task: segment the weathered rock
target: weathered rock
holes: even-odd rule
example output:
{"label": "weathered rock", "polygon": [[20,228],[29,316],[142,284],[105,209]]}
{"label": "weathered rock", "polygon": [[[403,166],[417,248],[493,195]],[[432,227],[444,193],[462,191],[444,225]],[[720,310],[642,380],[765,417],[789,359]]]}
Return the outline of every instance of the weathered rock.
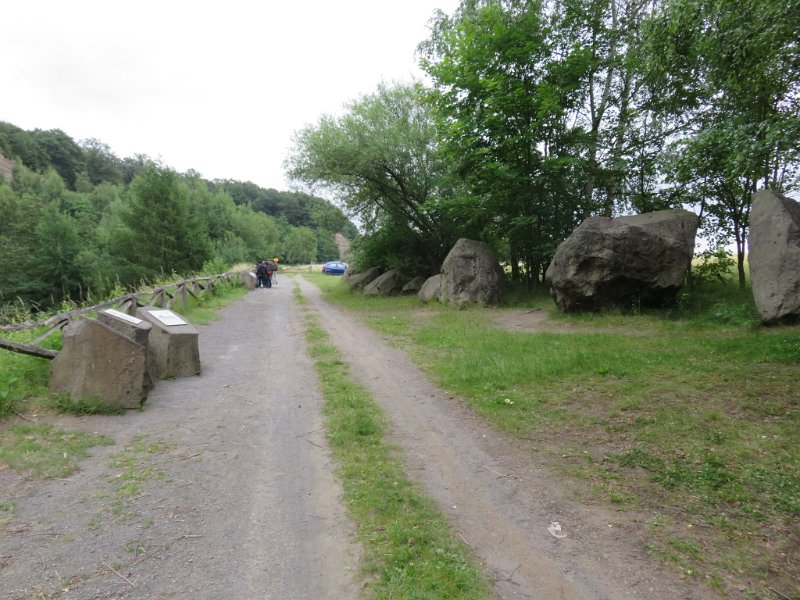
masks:
{"label": "weathered rock", "polygon": [[456,243],[443,262],[441,270],[441,282],[440,301],[457,304],[472,303],[493,304],[501,300],[505,291],[505,275],[493,250],[486,243],[461,238]]}
{"label": "weathered rock", "polygon": [[147,374],[151,381],[150,387],[153,388],[158,380],[158,371],[155,354],[149,344],[149,337],[153,326],[148,322],[144,320],[113,309],[107,309],[97,313],[97,320],[128,337],[147,349],[147,361],[146,368]]}
{"label": "weathered rock", "polygon": [[686,277],[693,256],[696,230],[699,224],[699,216],[689,211],[677,209],[616,218],[592,217],[583,222],[558,248],[546,274],[552,297],[561,311],[599,310],[612,307],[629,308],[636,305],[654,307],[667,306],[674,303]]}
{"label": "weathered rock", "polygon": [[441,274],[437,274],[428,278],[424,283],[417,294],[419,299],[423,302],[427,303],[435,300],[439,302],[441,291],[441,281],[442,277]]}
{"label": "weathered rock", "polygon": [[418,275],[420,276],[415,276],[412,280],[406,283],[401,290],[401,294],[406,295],[416,294],[419,292],[426,280],[424,276]]}
{"label": "weathered rock", "polygon": [[[199,355],[199,333],[197,328],[178,315],[168,310],[148,306],[137,309],[137,317],[148,321],[152,326],[149,341],[149,346],[152,350],[155,357],[156,372],[159,379],[175,377],[193,376],[200,373],[201,367]],[[183,322],[178,324],[167,324],[176,318]]]}
{"label": "weathered rock", "polygon": [[374,279],[365,286],[363,293],[366,295],[372,295],[387,296],[396,295],[400,293],[405,282],[405,278],[400,270],[392,269]]}
{"label": "weathered rock", "polygon": [[363,272],[354,274],[347,277],[346,281],[347,281],[348,288],[352,290],[366,286],[381,274],[381,269],[377,267],[372,267]]}
{"label": "weathered rock", "polygon": [[62,349],[51,363],[49,388],[52,392],[67,394],[72,401],[92,400],[113,408],[138,408],[146,399],[153,386],[153,381],[148,371],[148,351],[146,347],[106,324],[94,319],[87,318],[70,322],[62,331]]}
{"label": "weathered rock", "polygon": [[767,189],[754,194],[750,216],[749,265],[752,289],[757,309],[764,324],[782,321],[793,321],[800,318],[800,203]]}
{"label": "weathered rock", "polygon": [[240,272],[240,281],[248,290],[252,290],[256,289],[257,277],[254,272]]}

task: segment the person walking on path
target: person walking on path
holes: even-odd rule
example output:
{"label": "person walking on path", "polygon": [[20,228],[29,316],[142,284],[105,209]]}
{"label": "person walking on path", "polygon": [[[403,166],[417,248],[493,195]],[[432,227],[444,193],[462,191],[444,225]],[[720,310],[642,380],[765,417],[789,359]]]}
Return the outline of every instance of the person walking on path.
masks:
{"label": "person walking on path", "polygon": [[262,259],[262,261],[258,263],[255,273],[256,273],[256,287],[270,287],[267,285],[268,279],[268,273],[266,261]]}

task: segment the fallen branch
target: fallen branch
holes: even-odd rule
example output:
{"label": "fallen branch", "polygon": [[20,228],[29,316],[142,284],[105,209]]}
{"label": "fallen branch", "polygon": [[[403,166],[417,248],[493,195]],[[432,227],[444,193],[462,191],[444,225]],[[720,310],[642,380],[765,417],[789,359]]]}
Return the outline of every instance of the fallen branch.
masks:
{"label": "fallen branch", "polygon": [[785,600],[792,600],[790,597],[772,588],[768,588],[769,590],[778,596],[779,596]]}
{"label": "fallen branch", "polygon": [[202,452],[198,452],[189,456],[179,457],[179,460],[185,460],[198,456],[202,454]]}
{"label": "fallen branch", "polygon": [[316,429],[307,432],[302,434],[296,435],[297,438],[305,436],[318,431],[324,430],[327,427],[323,426]]}
{"label": "fallen branch", "polygon": [[102,563],[105,567],[109,569],[118,576],[131,586],[131,587],[136,588],[136,585],[134,584],[128,579],[120,573],[115,569],[106,563]]}

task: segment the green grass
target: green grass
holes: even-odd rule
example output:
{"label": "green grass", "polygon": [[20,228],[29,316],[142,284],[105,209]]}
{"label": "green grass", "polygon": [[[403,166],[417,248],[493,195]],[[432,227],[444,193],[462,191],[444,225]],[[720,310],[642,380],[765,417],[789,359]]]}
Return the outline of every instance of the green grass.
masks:
{"label": "green grass", "polygon": [[339,281],[320,282],[329,299],[362,316],[368,324],[407,349],[440,386],[461,397],[498,428],[533,442],[556,476],[567,478],[580,498],[618,509],[665,516],[660,527],[650,526],[652,551],[685,575],[700,577],[715,589],[743,588],[754,597],[765,597],[771,587],[790,597],[800,597],[800,564],[795,560],[800,508],[800,351],[800,327],[758,327],[751,299],[737,289],[709,286],[689,291],[677,308],[667,311],[619,312],[561,315],[552,307],[544,307],[558,332],[513,332],[494,325],[494,319],[510,309],[421,307],[415,299],[377,299],[349,293]]}
{"label": "green grass", "polygon": [[53,478],[69,476],[77,470],[79,461],[87,457],[90,448],[99,445],[113,445],[114,441],[106,436],[92,434],[80,431],[67,431],[48,424],[17,423],[0,431],[0,461],[9,467],[29,477]]}
{"label": "green grass", "polygon": [[[491,598],[486,581],[471,563],[468,549],[452,535],[443,516],[431,500],[423,496],[407,477],[394,449],[384,442],[385,418],[366,390],[350,380],[346,364],[312,315],[306,315],[306,336],[325,398],[326,429],[338,466],[338,474],[343,484],[346,501],[364,547],[366,582],[372,598],[412,599]],[[295,296],[305,305],[299,290],[295,287]]]}

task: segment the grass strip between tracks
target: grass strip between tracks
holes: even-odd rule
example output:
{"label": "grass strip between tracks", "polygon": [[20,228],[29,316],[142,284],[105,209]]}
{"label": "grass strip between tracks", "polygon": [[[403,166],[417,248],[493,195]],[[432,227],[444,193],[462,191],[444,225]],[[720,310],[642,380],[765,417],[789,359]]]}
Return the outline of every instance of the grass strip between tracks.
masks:
{"label": "grass strip between tracks", "polygon": [[[367,579],[367,588],[372,598],[449,598],[472,599],[491,597],[488,585],[477,567],[472,564],[468,548],[451,533],[445,519],[431,499],[424,497],[407,477],[401,462],[393,448],[384,442],[385,416],[365,389],[351,380],[347,365],[312,312],[306,308],[305,333],[324,396],[327,433],[336,460],[349,512],[355,523],[364,548],[364,569]],[[294,294],[301,306],[307,306],[297,286]]]}

